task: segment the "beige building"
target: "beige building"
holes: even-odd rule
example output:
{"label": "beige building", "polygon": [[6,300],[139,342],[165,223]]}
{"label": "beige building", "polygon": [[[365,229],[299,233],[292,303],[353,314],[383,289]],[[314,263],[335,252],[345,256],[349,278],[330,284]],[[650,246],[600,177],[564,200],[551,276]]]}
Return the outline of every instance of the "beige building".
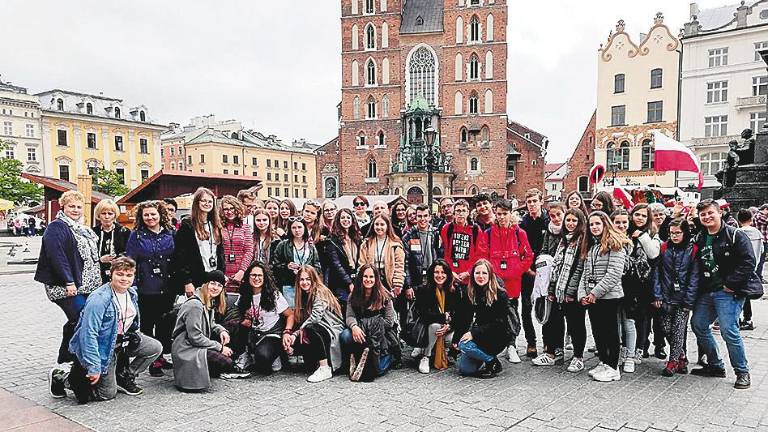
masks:
{"label": "beige building", "polygon": [[635,43],[626,31],[624,21],[619,21],[614,32],[610,34],[607,43],[598,50],[598,85],[595,152],[595,163],[604,165],[607,172],[605,178],[607,183],[611,184],[612,170],[616,170],[616,184],[674,186],[675,172],[655,172],[654,166],[653,131],[659,131],[676,139],[678,119],[678,79],[680,52],[680,43],[663,22],[663,17],[660,12],[655,18],[653,25],[648,32],[640,34],[639,43]]}
{"label": "beige building", "polygon": [[40,105],[37,97],[27,94],[26,88],[13,85],[9,83],[0,81],[0,138],[8,147],[1,151],[0,157],[16,159],[22,163],[22,171],[41,175],[45,170],[45,163],[43,155],[40,122]]}

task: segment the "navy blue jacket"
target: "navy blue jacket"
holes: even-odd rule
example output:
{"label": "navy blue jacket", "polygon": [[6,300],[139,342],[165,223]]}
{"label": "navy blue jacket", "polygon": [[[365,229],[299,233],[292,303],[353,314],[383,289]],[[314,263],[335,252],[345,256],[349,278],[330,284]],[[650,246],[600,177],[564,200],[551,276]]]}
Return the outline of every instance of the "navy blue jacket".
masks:
{"label": "navy blue jacket", "polygon": [[82,274],[84,262],[79,253],[74,235],[68,225],[57,218],[45,230],[42,241],[38,264],[34,278],[37,281],[48,285],[63,286],[69,283],[74,283],[78,288],[82,286]]}
{"label": "navy blue jacket", "polygon": [[432,252],[433,261],[444,257],[443,250],[439,247],[440,241],[440,234],[432,228],[428,228],[432,234],[433,241],[428,245],[421,245],[418,227],[413,227],[402,237],[405,254],[405,278],[404,287],[408,288],[417,289],[425,283],[423,275],[426,271],[428,266],[424,266],[424,257],[423,250],[427,247],[431,248]]}
{"label": "navy blue jacket", "polygon": [[668,242],[662,248],[662,253],[656,265],[653,285],[655,300],[662,300],[664,305],[670,305],[681,306],[689,309],[693,308],[699,288],[700,268],[699,260],[695,257],[694,245],[691,241],[686,245],[678,247]]}
{"label": "navy blue jacket", "polygon": [[[763,293],[763,287],[755,271],[757,261],[749,239],[746,234],[723,222],[720,231],[716,234],[712,247],[712,251],[715,263],[718,267],[718,274],[726,287],[735,292],[737,296],[753,298],[760,298]],[[724,287],[711,287],[712,283],[704,271],[704,264],[701,265],[702,272],[701,287],[703,292],[707,287],[709,291],[718,291]],[[706,245],[705,228],[697,236],[696,243],[698,247],[697,255],[700,259]]]}
{"label": "navy blue jacket", "polygon": [[175,292],[170,286],[170,263],[175,247],[173,232],[164,228],[157,234],[143,227],[131,232],[124,253],[135,260],[137,264],[135,284],[140,295],[150,295],[169,294]]}

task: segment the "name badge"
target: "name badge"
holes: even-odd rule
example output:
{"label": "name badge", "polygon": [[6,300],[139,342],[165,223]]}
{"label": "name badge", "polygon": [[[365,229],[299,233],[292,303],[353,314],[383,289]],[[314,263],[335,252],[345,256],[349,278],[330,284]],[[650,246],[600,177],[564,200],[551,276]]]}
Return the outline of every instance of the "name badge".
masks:
{"label": "name badge", "polygon": [[230,263],[236,262],[235,261],[236,255],[234,253],[230,253],[228,256],[228,259]]}
{"label": "name badge", "polygon": [[422,270],[422,276],[426,276],[427,271],[426,270]]}
{"label": "name badge", "polygon": [[502,270],[506,270],[507,268],[507,262],[505,261],[501,261],[500,263],[500,267]]}
{"label": "name badge", "polygon": [[454,267],[458,267],[459,265],[460,264],[456,261],[453,261],[452,263]]}
{"label": "name badge", "polygon": [[152,270],[153,273],[155,274],[159,274],[161,273],[161,269],[156,267],[155,266]]}
{"label": "name badge", "polygon": [[421,244],[417,242],[415,243],[411,242],[410,247],[411,251],[416,252],[420,252],[422,251]]}
{"label": "name badge", "polygon": [[707,271],[706,271],[703,273],[704,277],[709,278],[711,277],[711,273]]}
{"label": "name badge", "polygon": [[217,266],[217,261],[215,257],[210,257],[209,260],[209,264],[211,268],[216,268]]}

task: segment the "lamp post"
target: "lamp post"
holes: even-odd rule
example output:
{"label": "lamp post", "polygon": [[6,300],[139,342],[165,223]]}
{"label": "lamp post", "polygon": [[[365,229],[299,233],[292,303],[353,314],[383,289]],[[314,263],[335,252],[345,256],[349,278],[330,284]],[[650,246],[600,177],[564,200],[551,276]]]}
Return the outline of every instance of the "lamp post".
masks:
{"label": "lamp post", "polygon": [[611,185],[614,186],[616,185],[616,180],[618,169],[618,163],[614,162],[612,163],[611,164],[611,170],[612,176]]}
{"label": "lamp post", "polygon": [[436,156],[434,147],[433,147],[437,133],[433,127],[431,125],[423,131],[427,148],[427,152],[425,160],[428,179],[427,180],[427,187],[428,191],[427,195],[428,199],[427,203],[431,212],[432,207],[433,193],[433,172],[435,169]]}

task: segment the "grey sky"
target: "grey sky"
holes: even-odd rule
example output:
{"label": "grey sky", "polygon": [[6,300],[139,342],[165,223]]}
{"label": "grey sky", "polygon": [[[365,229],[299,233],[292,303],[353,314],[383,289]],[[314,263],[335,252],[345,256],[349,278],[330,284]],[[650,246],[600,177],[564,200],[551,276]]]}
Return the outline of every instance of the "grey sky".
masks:
{"label": "grey sky", "polygon": [[[176,122],[186,124],[191,116],[213,113],[220,119],[239,119],[249,128],[276,135],[285,141],[303,137],[313,143],[325,143],[337,134],[336,104],[340,101],[340,8],[338,0],[233,0],[222,2],[191,0],[133,0],[129,2],[37,0],[1,0],[0,5],[0,72],[3,80],[28,87],[31,93],[59,88],[122,98],[129,104],[146,104],[154,120],[161,123]],[[578,140],[595,106],[597,50],[619,18],[624,20],[633,39],[651,27],[655,13],[661,11],[674,35],[688,18],[688,0],[612,0],[573,1],[559,0],[528,2],[510,0],[508,26],[508,112],[510,120],[518,121],[550,137],[549,161],[565,161]],[[716,0],[699,0],[700,8],[713,7],[729,3]]]}

